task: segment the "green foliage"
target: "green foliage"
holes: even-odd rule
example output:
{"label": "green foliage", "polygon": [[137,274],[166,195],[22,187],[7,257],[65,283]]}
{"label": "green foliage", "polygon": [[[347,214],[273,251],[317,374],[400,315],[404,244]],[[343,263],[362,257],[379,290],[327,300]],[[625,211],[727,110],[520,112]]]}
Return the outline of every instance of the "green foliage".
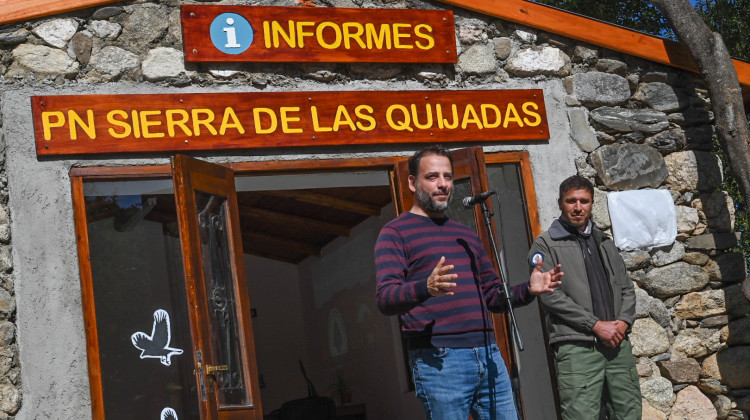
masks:
{"label": "green foliage", "polygon": [[720,33],[731,55],[736,58],[748,61],[750,61],[750,0],[698,0],[695,5],[698,12],[704,19],[709,27],[714,31]]}

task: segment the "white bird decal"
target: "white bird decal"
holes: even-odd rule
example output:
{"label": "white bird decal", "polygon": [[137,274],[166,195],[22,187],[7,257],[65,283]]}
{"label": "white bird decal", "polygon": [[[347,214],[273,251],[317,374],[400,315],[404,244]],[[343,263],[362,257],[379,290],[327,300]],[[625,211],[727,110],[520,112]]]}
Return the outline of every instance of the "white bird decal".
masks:
{"label": "white bird decal", "polygon": [[136,332],[131,336],[131,340],[134,346],[141,351],[140,358],[159,358],[162,364],[166,366],[171,366],[171,356],[183,354],[183,350],[169,347],[171,339],[170,319],[168,313],[164,310],[160,309],[155,311],[153,316],[154,320],[152,332],[150,336],[143,332]]}
{"label": "white bird decal", "polygon": [[178,420],[178,418],[176,412],[171,408],[167,407],[162,410],[160,420]]}

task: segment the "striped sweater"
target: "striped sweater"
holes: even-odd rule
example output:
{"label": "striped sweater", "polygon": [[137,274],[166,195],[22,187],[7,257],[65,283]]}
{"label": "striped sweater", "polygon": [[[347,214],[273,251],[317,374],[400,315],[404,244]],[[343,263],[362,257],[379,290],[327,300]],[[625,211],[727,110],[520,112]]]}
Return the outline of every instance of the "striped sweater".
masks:
{"label": "striped sweater", "polygon": [[[493,312],[501,312],[507,308],[499,278],[476,233],[465,225],[446,219],[433,219],[407,212],[383,226],[375,247],[375,258],[377,282],[376,299],[379,310],[387,315],[401,315],[402,332],[412,347],[432,346],[437,347],[476,347],[494,341],[492,334],[492,321],[484,307]],[[427,287],[427,279],[442,256],[446,257],[446,265],[455,265],[451,273],[458,275],[453,296],[430,297]],[[529,304],[535,297],[528,292],[528,281],[511,288],[511,301],[514,306]]]}

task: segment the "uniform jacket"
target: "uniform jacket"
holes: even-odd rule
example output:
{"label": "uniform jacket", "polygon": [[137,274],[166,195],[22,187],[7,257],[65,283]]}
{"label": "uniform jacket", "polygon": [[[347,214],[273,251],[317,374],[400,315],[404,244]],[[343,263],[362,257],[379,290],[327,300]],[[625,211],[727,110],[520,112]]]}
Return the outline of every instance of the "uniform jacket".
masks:
{"label": "uniform jacket", "polygon": [[[562,283],[552,292],[538,296],[546,312],[546,319],[549,335],[549,343],[573,341],[597,341],[592,329],[598,320],[593,313],[591,295],[581,246],[577,238],[563,227],[556,219],[548,230],[536,238],[529,252],[529,260],[537,253],[541,253],[543,257],[542,271],[548,271],[560,263],[563,274]],[[624,321],[632,326],[635,316],[635,291],[622,258],[612,239],[594,226],[591,232],[598,247],[611,289],[612,305],[616,319]]]}

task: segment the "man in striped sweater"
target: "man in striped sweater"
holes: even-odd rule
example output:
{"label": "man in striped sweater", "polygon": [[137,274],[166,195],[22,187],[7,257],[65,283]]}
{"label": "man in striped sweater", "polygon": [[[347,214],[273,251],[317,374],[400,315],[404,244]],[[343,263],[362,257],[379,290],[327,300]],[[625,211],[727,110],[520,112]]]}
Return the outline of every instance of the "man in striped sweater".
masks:
{"label": "man in striped sweater", "polygon": [[[376,298],[379,309],[386,315],[401,315],[402,335],[406,341],[417,394],[429,420],[464,420],[470,412],[474,419],[517,419],[510,380],[493,333],[492,319],[487,311],[500,312],[507,310],[500,280],[476,233],[468,227],[448,219],[445,214],[453,185],[453,161],[448,151],[440,146],[430,146],[416,153],[409,161],[409,187],[414,195],[414,206],[383,227],[375,247],[377,278]],[[542,273],[540,260],[528,282],[511,288],[511,300],[514,306],[531,303],[535,295],[552,291],[560,282],[559,266]]]}

